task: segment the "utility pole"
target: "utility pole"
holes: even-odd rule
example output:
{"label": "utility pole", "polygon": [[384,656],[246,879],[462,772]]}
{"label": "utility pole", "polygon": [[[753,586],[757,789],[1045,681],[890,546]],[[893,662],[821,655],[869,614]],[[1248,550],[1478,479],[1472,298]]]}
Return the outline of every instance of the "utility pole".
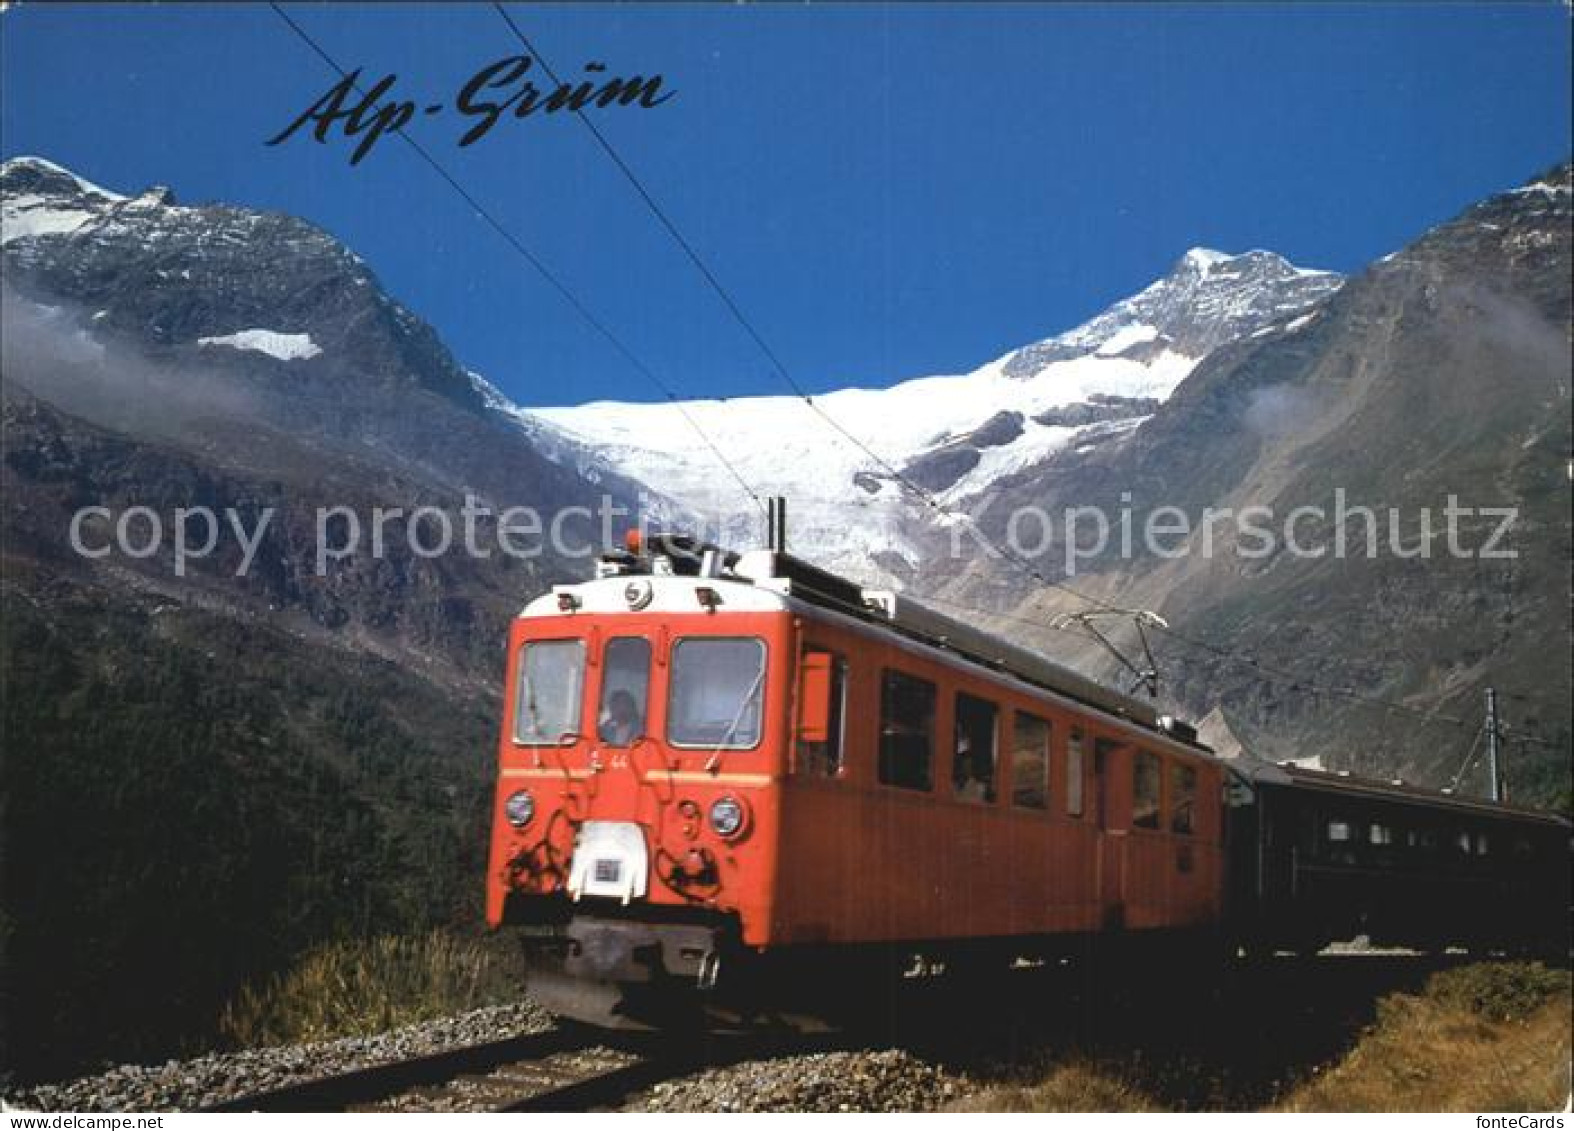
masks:
{"label": "utility pole", "polygon": [[1486,690],[1486,727],[1488,743],[1488,762],[1491,799],[1496,802],[1504,801],[1503,793],[1499,745],[1499,721],[1497,707],[1496,689],[1489,686]]}

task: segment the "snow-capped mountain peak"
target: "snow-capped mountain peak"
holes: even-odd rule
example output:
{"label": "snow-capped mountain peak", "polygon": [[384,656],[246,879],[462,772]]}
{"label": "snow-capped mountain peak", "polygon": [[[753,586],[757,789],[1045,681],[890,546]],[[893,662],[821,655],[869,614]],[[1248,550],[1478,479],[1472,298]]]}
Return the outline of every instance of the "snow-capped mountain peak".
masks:
{"label": "snow-capped mountain peak", "polygon": [[9,159],[0,165],[0,173],[6,174],[8,180],[15,179],[17,188],[25,189],[30,181],[35,190],[48,192],[58,195],[66,193],[80,193],[98,197],[110,202],[122,201],[127,197],[101,187],[53,161],[37,156],[27,155]]}
{"label": "snow-capped mountain peak", "polygon": [[46,159],[28,156],[9,159],[0,166],[0,235],[0,244],[35,236],[70,233],[99,220],[109,211],[126,200],[124,196],[109,191]]}
{"label": "snow-capped mountain peak", "polygon": [[1181,263],[1205,272],[1210,268],[1231,258],[1228,254],[1204,247],[1195,247],[1188,250],[1182,258]]}
{"label": "snow-capped mountain peak", "polygon": [[483,401],[430,328],[388,294],[364,262],[325,231],[297,217],[224,203],[178,204],[171,189],[156,185],[129,196],[112,192],[49,160],[26,156],[0,163],[0,241],[8,282],[25,297],[49,304],[58,295],[92,295],[91,306],[79,313],[98,339],[125,335],[209,367],[295,375],[366,392],[387,381],[416,380],[435,393],[478,410]]}
{"label": "snow-capped mountain peak", "polygon": [[1011,377],[1031,377],[1048,365],[1097,352],[1105,356],[1155,357],[1167,350],[1198,361],[1224,342],[1248,337],[1265,327],[1297,315],[1341,286],[1344,278],[1331,272],[1299,268],[1273,252],[1254,250],[1234,255],[1196,246],[1185,253],[1160,280],[1073,329],[1017,351],[1004,359],[1004,371]]}

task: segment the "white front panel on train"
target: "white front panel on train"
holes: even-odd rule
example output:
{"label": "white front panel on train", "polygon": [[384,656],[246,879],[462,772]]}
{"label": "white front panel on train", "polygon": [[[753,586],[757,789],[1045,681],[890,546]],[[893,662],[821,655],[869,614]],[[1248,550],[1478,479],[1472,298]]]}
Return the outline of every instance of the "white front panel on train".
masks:
{"label": "white front panel on train", "polygon": [[571,865],[568,886],[571,897],[576,900],[585,895],[616,898],[625,904],[646,895],[649,869],[648,852],[643,831],[639,825],[629,822],[591,820],[583,823],[577,835]]}

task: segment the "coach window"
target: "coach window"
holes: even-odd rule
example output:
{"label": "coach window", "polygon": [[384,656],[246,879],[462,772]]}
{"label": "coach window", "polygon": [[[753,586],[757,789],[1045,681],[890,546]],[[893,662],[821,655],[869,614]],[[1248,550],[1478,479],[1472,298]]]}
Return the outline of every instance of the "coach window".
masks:
{"label": "coach window", "polygon": [[645,735],[651,650],[650,642],[645,637],[614,637],[608,641],[604,651],[598,720],[598,736],[603,743],[617,747],[629,746]]}
{"label": "coach window", "polygon": [[1148,751],[1138,751],[1133,760],[1133,782],[1132,825],[1137,828],[1156,829],[1161,828],[1161,762],[1158,756]]}
{"label": "coach window", "polygon": [[1489,854],[1490,850],[1490,839],[1487,833],[1482,832],[1478,832],[1475,836],[1474,844],[1475,848],[1475,854],[1479,856],[1484,856]]}
{"label": "coach window", "polygon": [[527,643],[522,649],[514,722],[514,741],[526,745],[555,745],[577,736],[580,720],[585,659],[584,643],[579,640],[548,640]]}
{"label": "coach window", "polygon": [[1048,721],[1025,712],[1015,712],[1014,717],[1012,743],[1012,799],[1015,806],[1040,810],[1048,808],[1051,726]]}
{"label": "coach window", "polygon": [[881,694],[881,712],[878,778],[881,783],[902,788],[929,791],[932,787],[933,735],[937,689],[932,683],[888,668],[883,674]]}
{"label": "coach window", "polygon": [[995,703],[959,692],[954,699],[955,739],[952,770],[954,793],[958,799],[992,804],[996,798],[995,781],[998,709]]}
{"label": "coach window", "polygon": [[1375,822],[1370,824],[1368,832],[1369,843],[1376,846],[1384,846],[1391,845],[1393,841],[1392,829],[1387,825]]}
{"label": "coach window", "polygon": [[1066,770],[1066,811],[1069,816],[1080,817],[1084,814],[1084,783],[1085,785],[1083,734],[1080,728],[1072,727],[1069,732],[1067,747]]}
{"label": "coach window", "polygon": [[690,637],[677,641],[673,648],[667,711],[667,737],[674,746],[695,748],[744,749],[759,745],[762,728],[762,704],[766,670],[764,641],[754,638]]}
{"label": "coach window", "polygon": [[1351,837],[1351,831],[1348,823],[1341,820],[1330,820],[1326,825],[1327,840],[1331,843],[1347,843]]}
{"label": "coach window", "polygon": [[[808,732],[801,721],[797,743],[797,765],[807,774],[835,778],[842,771],[848,663],[844,657],[827,651],[812,649],[805,651],[804,676],[800,681],[801,714],[809,713],[808,695],[823,699],[823,705],[815,708],[816,721],[823,719],[824,726]],[[818,678],[808,678],[811,665]]]}
{"label": "coach window", "polygon": [[1192,834],[1195,829],[1196,815],[1197,771],[1192,765],[1176,764],[1172,766],[1172,799],[1170,821],[1171,832],[1179,834]]}

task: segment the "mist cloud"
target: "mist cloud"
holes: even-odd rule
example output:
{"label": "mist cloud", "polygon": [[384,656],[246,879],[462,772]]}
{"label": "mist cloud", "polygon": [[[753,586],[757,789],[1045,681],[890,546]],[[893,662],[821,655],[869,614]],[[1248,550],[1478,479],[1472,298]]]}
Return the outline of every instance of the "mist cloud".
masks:
{"label": "mist cloud", "polygon": [[204,419],[254,419],[264,410],[260,398],[240,380],[207,367],[170,359],[154,359],[110,330],[96,325],[91,315],[75,304],[62,301],[45,302],[25,296],[8,283],[0,284],[0,375],[7,387],[23,389],[64,412],[110,430],[141,436],[181,439],[192,424]]}

